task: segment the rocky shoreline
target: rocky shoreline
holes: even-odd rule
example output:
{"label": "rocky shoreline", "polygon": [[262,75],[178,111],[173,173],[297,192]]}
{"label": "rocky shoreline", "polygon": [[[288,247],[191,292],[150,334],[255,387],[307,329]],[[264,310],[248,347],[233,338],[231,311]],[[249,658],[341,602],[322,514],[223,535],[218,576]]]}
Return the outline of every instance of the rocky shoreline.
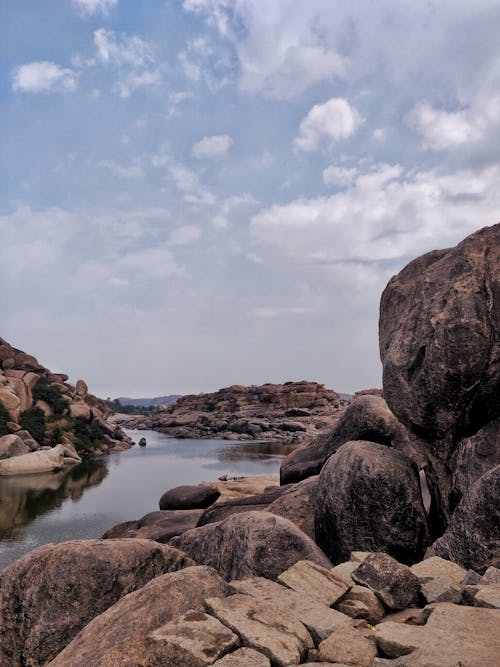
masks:
{"label": "rocky shoreline", "polygon": [[380,344],[384,373],[384,395],[360,394],[331,425],[284,458],[279,480],[229,480],[165,490],[157,511],[110,528],[101,539],[42,546],[0,572],[0,667],[32,666],[73,667],[202,667],[206,665],[284,667],[307,664],[359,667],[491,667],[499,661],[500,598],[500,224],[480,230],[452,249],[432,252],[411,262],[386,288],[380,305]]}

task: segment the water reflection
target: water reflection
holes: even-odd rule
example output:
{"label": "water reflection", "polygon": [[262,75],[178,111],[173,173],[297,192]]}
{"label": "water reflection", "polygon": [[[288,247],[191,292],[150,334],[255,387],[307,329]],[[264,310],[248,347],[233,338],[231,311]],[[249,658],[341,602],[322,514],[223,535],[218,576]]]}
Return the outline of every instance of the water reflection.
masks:
{"label": "water reflection", "polygon": [[37,517],[48,513],[61,506],[64,500],[68,498],[76,502],[82,497],[84,489],[101,483],[108,473],[108,468],[103,460],[86,460],[70,469],[54,473],[45,473],[26,475],[0,476],[0,540],[12,538],[16,528],[25,525]]}
{"label": "water reflection", "polygon": [[231,444],[217,450],[218,459],[221,461],[240,461],[259,460],[273,462],[281,459],[295,449],[298,445],[292,445],[288,443],[258,442],[240,442],[237,444]]}

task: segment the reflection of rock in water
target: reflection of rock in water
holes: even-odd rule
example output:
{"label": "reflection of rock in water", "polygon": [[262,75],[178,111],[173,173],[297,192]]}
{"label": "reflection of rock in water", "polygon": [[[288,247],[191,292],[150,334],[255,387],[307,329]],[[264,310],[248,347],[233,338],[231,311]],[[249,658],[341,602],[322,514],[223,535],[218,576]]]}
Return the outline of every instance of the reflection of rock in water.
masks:
{"label": "reflection of rock in water", "polygon": [[245,442],[222,448],[217,451],[217,456],[220,461],[247,461],[258,460],[262,461],[268,459],[273,462],[277,456],[285,456],[295,449],[297,445],[288,443],[264,442]]}
{"label": "reflection of rock in water", "polygon": [[20,475],[0,478],[0,539],[6,539],[10,537],[14,529],[30,522],[38,516],[49,512],[55,508],[60,506],[65,499],[69,497],[74,501],[80,500],[86,487],[99,485],[108,474],[108,470],[103,460],[86,460],[69,470],[59,472],[27,475]]}

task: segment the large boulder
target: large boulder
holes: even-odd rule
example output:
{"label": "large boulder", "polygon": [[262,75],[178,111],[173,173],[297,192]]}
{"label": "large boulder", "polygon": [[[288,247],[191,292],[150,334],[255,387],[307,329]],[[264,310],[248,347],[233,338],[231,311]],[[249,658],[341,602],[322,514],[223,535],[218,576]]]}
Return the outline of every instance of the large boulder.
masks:
{"label": "large boulder", "polygon": [[107,609],[125,595],[141,587],[154,577],[192,565],[193,561],[176,549],[147,540],[90,540],[66,542],[41,546],[16,561],[0,573],[0,665],[43,665],[59,653],[90,620]]}
{"label": "large boulder", "polygon": [[316,544],[290,521],[267,512],[251,511],[230,516],[221,522],[210,524],[190,530],[170,541],[170,544],[185,552],[198,563],[208,565],[214,568],[226,579],[239,579],[251,576],[259,576],[275,580],[279,574],[299,560],[310,560],[326,567],[331,567],[330,562]]}
{"label": "large boulder", "polygon": [[465,494],[455,510],[445,533],[429,547],[425,556],[438,556],[456,562],[466,568],[480,570],[499,557],[500,551],[500,465],[497,466],[483,475]]}
{"label": "large boulder", "polygon": [[226,596],[228,592],[227,586],[217,573],[208,567],[189,567],[178,572],[157,577],[138,590],[127,595],[106,611],[89,623],[55,659],[49,663],[50,667],[115,667],[128,665],[136,667],[150,664],[152,647],[148,638],[152,632],[181,615],[190,610],[203,611],[205,598]]}
{"label": "large boulder", "polygon": [[55,471],[62,469],[65,465],[69,465],[79,463],[81,459],[72,446],[68,446],[63,444],[59,444],[54,447],[47,450],[36,451],[16,456],[6,459],[0,461],[0,475],[28,474]]}
{"label": "large boulder", "polygon": [[333,563],[340,563],[349,559],[351,551],[356,550],[387,552],[401,562],[412,563],[419,560],[429,542],[426,514],[423,506],[417,467],[403,454],[389,447],[365,441],[354,441],[345,444],[331,457],[320,474],[316,500],[315,523],[316,541]]}
{"label": "large boulder", "polygon": [[414,260],[389,282],[382,296],[380,310],[380,352],[383,365],[384,397],[397,418],[416,434],[433,443],[433,450],[446,460],[458,440],[476,433],[481,427],[500,416],[500,243],[500,223],[472,234],[454,248],[430,252]]}
{"label": "large boulder", "polygon": [[27,454],[31,451],[29,446],[25,444],[22,438],[18,435],[13,433],[0,437],[0,460],[22,455]]}
{"label": "large boulder", "polygon": [[214,503],[220,497],[220,492],[216,486],[207,484],[201,484],[197,485],[186,485],[173,488],[165,492],[160,499],[159,504],[160,510],[180,510],[205,509]]}
{"label": "large boulder", "polygon": [[319,476],[315,476],[304,480],[287,488],[282,494],[267,507],[267,511],[271,512],[290,520],[301,530],[312,539],[315,540],[314,517]]}
{"label": "large boulder", "polygon": [[374,395],[362,395],[357,398],[349,405],[333,430],[323,434],[291,452],[283,461],[280,470],[280,481],[281,485],[297,482],[308,477],[318,474],[329,457],[348,441],[359,440],[365,440],[396,448],[408,454],[414,454],[407,431],[390,410],[384,398]]}

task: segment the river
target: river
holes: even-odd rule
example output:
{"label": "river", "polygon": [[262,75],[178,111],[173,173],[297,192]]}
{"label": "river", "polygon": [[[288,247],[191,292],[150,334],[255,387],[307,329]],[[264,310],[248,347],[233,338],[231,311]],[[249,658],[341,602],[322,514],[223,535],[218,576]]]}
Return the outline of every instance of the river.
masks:
{"label": "river", "polygon": [[127,430],[128,435],[136,442],[143,436],[147,441],[147,447],[135,446],[128,450],[100,459],[87,460],[68,470],[56,473],[0,477],[0,570],[25,553],[43,544],[74,539],[99,538],[106,529],[119,522],[140,517],[147,513],[158,509],[158,501],[163,492],[175,486],[216,480],[222,474],[234,476],[278,473],[282,456],[292,450],[293,446],[275,443],[241,442],[222,440],[179,440],[158,432]]}

